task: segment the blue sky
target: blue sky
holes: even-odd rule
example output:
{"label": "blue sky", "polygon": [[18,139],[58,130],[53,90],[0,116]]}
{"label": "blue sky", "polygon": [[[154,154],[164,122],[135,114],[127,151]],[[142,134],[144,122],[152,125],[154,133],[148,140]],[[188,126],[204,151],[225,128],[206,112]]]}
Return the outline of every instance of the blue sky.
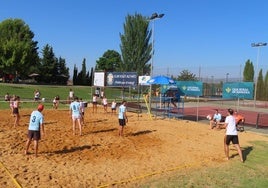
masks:
{"label": "blue sky", "polygon": [[[65,58],[71,74],[75,63],[80,71],[82,60],[86,57],[87,69],[94,67],[96,62],[106,50],[117,50],[120,54],[120,40],[119,33],[123,33],[123,25],[128,14],[133,15],[137,13],[150,17],[154,12],[166,14],[162,19],[155,20],[154,29],[155,48],[154,63],[154,75],[163,74],[178,75],[184,68],[205,79],[225,78],[228,72],[230,78],[239,78],[243,72],[246,60],[250,59],[256,67],[258,49],[250,47],[253,42],[268,42],[268,24],[267,13],[268,1],[264,0],[162,0],[66,0],[3,0],[0,7],[0,21],[10,18],[19,18],[25,21],[35,34],[34,40],[38,41],[38,46],[40,50],[47,44],[52,46],[56,56]],[[268,56],[268,47],[261,47],[258,65],[259,69],[262,68],[265,75],[267,70]]]}

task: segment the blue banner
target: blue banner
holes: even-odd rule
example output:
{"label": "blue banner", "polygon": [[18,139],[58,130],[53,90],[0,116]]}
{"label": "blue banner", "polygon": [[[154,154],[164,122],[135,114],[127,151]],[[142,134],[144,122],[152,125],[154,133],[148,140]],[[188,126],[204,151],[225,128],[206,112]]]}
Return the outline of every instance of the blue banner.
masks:
{"label": "blue banner", "polygon": [[194,81],[176,81],[175,80],[176,84],[170,85],[163,85],[161,89],[162,93],[168,92],[166,91],[169,90],[177,90],[178,94],[182,96],[186,95],[189,96],[202,96],[203,94],[203,84],[202,82]]}
{"label": "blue banner", "polygon": [[223,86],[223,92],[222,97],[226,99],[242,98],[243,99],[253,99],[254,94],[253,93],[253,82],[238,82],[234,83],[224,83]]}
{"label": "blue banner", "polygon": [[191,96],[202,96],[203,94],[203,83],[198,81],[176,81],[176,83],[178,87],[184,94],[184,95]]}
{"label": "blue banner", "polygon": [[137,84],[138,79],[137,74],[136,72],[107,72],[106,83],[107,86],[114,86],[127,87],[131,86],[135,87]]}

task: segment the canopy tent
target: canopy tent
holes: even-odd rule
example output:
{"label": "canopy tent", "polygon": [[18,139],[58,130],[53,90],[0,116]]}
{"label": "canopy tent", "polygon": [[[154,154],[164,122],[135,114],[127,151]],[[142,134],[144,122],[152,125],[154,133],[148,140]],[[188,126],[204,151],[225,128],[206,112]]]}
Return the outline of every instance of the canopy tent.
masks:
{"label": "canopy tent", "polygon": [[[155,84],[162,85],[168,85],[175,84],[175,82],[172,78],[165,76],[159,75],[161,76],[156,76],[151,78],[151,79],[146,82],[151,85]],[[149,100],[150,113],[151,111],[151,95],[149,99],[150,101]],[[162,98],[161,100],[162,96],[160,94],[160,107],[161,109]],[[151,86],[150,88],[150,94],[151,92]]]}

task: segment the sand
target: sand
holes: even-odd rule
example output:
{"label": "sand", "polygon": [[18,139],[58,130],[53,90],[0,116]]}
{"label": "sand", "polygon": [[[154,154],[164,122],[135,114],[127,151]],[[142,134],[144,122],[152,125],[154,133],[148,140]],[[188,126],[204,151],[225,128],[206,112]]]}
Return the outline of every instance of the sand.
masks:
{"label": "sand", "polygon": [[[39,143],[39,154],[37,158],[33,155],[33,143],[32,143],[29,155],[23,155],[27,136],[27,131],[30,114],[32,110],[20,108],[21,117],[20,124],[17,128],[13,128],[14,119],[9,110],[0,110],[0,138],[1,142],[0,147],[0,187],[66,187],[134,187],[154,176],[161,175],[171,171],[181,171],[187,169],[219,165],[230,162],[225,160],[223,149],[223,144],[224,130],[216,131],[209,129],[209,125],[184,120],[153,118],[152,120],[148,114],[144,114],[138,118],[137,114],[132,113],[128,113],[129,121],[125,129],[125,135],[122,139],[118,135],[118,124],[117,115],[109,113],[104,113],[102,108],[98,108],[98,112],[93,114],[90,108],[86,108],[85,123],[82,136],[73,135],[70,115],[68,110],[63,110],[45,109],[43,112],[45,119],[45,130],[46,134]],[[262,135],[249,132],[238,133],[242,150],[253,145],[250,141],[261,140],[268,141],[267,137]],[[239,161],[239,157],[235,149],[230,150],[231,160]]]}

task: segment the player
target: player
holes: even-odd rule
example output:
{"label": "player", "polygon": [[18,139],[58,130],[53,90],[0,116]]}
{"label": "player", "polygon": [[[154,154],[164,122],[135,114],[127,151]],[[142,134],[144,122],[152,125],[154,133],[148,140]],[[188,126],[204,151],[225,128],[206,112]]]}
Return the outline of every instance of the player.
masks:
{"label": "player", "polygon": [[227,160],[229,160],[229,146],[231,142],[233,143],[236,148],[240,157],[240,161],[243,162],[244,162],[242,152],[239,143],[238,135],[236,127],[236,121],[234,116],[233,115],[233,111],[232,109],[228,109],[228,115],[225,120],[224,128],[226,129],[226,134],[224,138],[224,149]]}
{"label": "player", "polygon": [[126,127],[126,122],[127,124],[128,120],[126,112],[126,102],[125,99],[119,107],[119,117],[118,115],[119,121],[119,136],[122,137],[123,135],[123,130],[125,125]]}
{"label": "player", "polygon": [[103,106],[104,108],[104,112],[107,113],[107,109],[108,103],[106,96],[104,95],[102,99]]}
{"label": "player", "polygon": [[19,112],[20,98],[19,96],[16,96],[13,102],[13,114],[15,118],[14,127],[18,126],[19,124],[20,116]]}
{"label": "player", "polygon": [[112,115],[113,114],[117,113],[116,112],[116,105],[117,105],[115,101],[116,100],[113,100],[111,106]]}
{"label": "player", "polygon": [[34,143],[35,157],[37,157],[38,149],[38,142],[41,138],[41,132],[43,136],[44,134],[45,136],[44,125],[44,118],[42,112],[44,108],[44,106],[43,104],[39,104],[37,110],[36,110],[31,113],[29,125],[28,130],[28,138],[26,142],[25,156],[26,155],[30,153],[28,153],[29,147],[30,145],[32,140],[34,140]]}
{"label": "player", "polygon": [[70,114],[72,119],[73,129],[73,135],[75,135],[76,123],[77,121],[79,128],[79,135],[82,136],[82,132],[81,117],[82,112],[81,111],[81,106],[79,102],[78,101],[78,97],[75,96],[73,102],[71,102],[70,107]]}

